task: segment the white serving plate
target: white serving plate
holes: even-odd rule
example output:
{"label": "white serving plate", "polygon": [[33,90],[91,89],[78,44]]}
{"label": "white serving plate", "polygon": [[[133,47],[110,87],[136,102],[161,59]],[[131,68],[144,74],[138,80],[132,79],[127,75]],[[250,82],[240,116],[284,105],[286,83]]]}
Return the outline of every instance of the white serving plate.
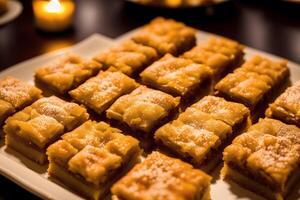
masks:
{"label": "white serving plate", "polygon": [[[48,178],[46,171],[46,166],[41,167],[11,149],[7,149],[1,140],[0,145],[0,174],[1,174],[27,190],[44,199],[75,200],[83,199],[82,198],[56,181]],[[95,34],[72,47],[64,49],[51,53],[36,57],[18,64],[0,72],[0,78],[5,76],[10,75],[28,82],[33,82],[34,69],[42,65],[67,52],[71,52],[76,53],[84,57],[90,57],[114,44],[113,40],[99,34]],[[214,179],[212,183],[211,194],[213,200],[264,200],[262,198],[249,191],[242,188],[232,182],[226,182],[220,179],[219,175],[220,167],[213,173]],[[291,71],[291,81],[294,82],[300,79],[300,65],[289,61],[289,67]],[[272,59],[279,59],[279,57],[247,47],[245,51],[246,53],[246,59],[255,54],[260,54],[268,57]],[[288,199],[293,200],[300,199],[300,184],[297,188]],[[198,41],[206,40],[211,34],[199,31],[198,30],[197,37]],[[114,40],[118,42],[127,38],[136,30],[134,30]]]}

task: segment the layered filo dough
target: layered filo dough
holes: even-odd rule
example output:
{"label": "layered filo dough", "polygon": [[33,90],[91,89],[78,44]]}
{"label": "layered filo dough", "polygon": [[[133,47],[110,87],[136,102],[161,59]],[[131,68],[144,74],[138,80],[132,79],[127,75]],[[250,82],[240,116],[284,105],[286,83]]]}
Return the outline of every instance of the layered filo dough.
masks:
{"label": "layered filo dough", "polygon": [[224,150],[223,159],[225,163],[221,173],[225,178],[229,178],[241,185],[251,190],[256,193],[260,194],[271,200],[283,200],[290,192],[292,188],[299,179],[300,175],[299,171],[300,153],[300,129],[293,125],[287,125],[277,120],[265,118],[260,120],[257,124],[253,125],[248,131],[235,138],[231,145]]}
{"label": "layered filo dough", "polygon": [[18,111],[29,105],[35,101],[42,97],[42,91],[32,85],[17,79],[13,77],[8,76],[1,79],[0,80],[0,125],[2,125],[5,120],[11,115],[17,111]]}
{"label": "layered filo dough", "polygon": [[176,58],[170,54],[166,54],[165,56],[148,67],[140,74],[143,82],[151,87],[158,89],[175,96],[184,96],[191,95],[197,92],[197,88],[199,89],[200,85],[209,80],[211,76],[211,70],[205,65],[197,64],[190,60],[182,58]]}
{"label": "layered filo dough", "polygon": [[196,38],[195,36],[196,32],[193,28],[189,27],[182,23],[171,19],[166,19],[159,17],[151,21],[151,22],[140,29],[133,35],[132,39],[137,43],[152,47],[157,50],[157,51],[161,56],[167,53],[169,53],[176,56],[188,50],[193,47],[196,43]]}
{"label": "layered filo dough", "polygon": [[46,157],[45,150],[49,145],[59,139],[59,138],[65,131],[69,131],[75,128],[87,120],[89,116],[86,109],[74,103],[69,103],[54,96],[46,98],[45,97],[38,100],[31,105],[18,112],[7,119],[4,128],[4,132],[6,133],[5,144],[9,147],[14,149],[26,157],[40,164],[44,164],[46,161]]}
{"label": "layered filo dough", "polygon": [[249,117],[250,112],[247,107],[241,104],[227,101],[220,97],[206,96],[201,100],[194,104],[179,115],[177,119],[159,128],[155,133],[155,139],[159,145],[187,160],[196,166],[201,168],[206,171],[212,170],[218,163],[221,159],[220,155],[224,147],[237,135],[243,130],[248,127],[250,122]]}
{"label": "layered filo dough", "polygon": [[141,71],[147,66],[151,64],[154,61],[158,59],[158,55],[156,50],[154,48],[137,43],[131,40],[127,40],[120,44],[115,46],[108,50],[100,53],[94,57],[94,60],[104,65],[105,70],[109,68],[112,70],[116,70],[126,74],[132,76]]}
{"label": "layered filo dough", "polygon": [[211,177],[200,170],[194,168],[190,165],[178,159],[172,158],[158,152],[153,152],[141,163],[136,165],[129,173],[114,184],[111,190],[113,195],[112,200],[146,200],[169,199],[175,199],[188,200],[192,199],[197,200],[210,200],[210,187]]}
{"label": "layered filo dough", "polygon": [[228,72],[233,69],[237,67],[243,62],[244,51],[244,46],[235,41],[222,37],[211,37],[206,41],[199,44],[195,47],[180,56],[184,58],[193,60],[194,62],[207,65],[212,71],[213,76],[216,80],[224,76]]}
{"label": "layered filo dough", "polygon": [[241,67],[237,69],[232,73],[229,74],[218,83],[215,87],[217,94],[231,100],[242,103],[247,106],[252,110],[254,110],[258,104],[268,98],[267,96],[273,94],[270,94],[272,90],[278,89],[278,87],[282,86],[289,75],[289,70],[287,66],[287,62],[282,60],[280,61],[273,61],[263,57],[257,55],[253,57],[249,60],[244,63]]}
{"label": "layered filo dough", "polygon": [[288,123],[296,125],[300,128],[300,81],[298,81],[294,85],[290,87],[282,94],[276,99],[274,103],[270,104],[269,107],[266,112],[266,116],[273,118],[278,119],[286,123]]}
{"label": "layered filo dough", "polygon": [[47,153],[50,164],[48,170],[49,175],[59,180],[67,186],[88,198],[97,200],[102,198],[106,193],[114,181],[133,166],[140,158],[141,149],[140,149],[138,140],[130,136],[125,136],[119,129],[113,128],[109,125],[103,122],[98,122],[89,120],[74,130],[63,135],[62,139],[53,144],[47,149]]}
{"label": "layered filo dough", "polygon": [[129,126],[132,130],[140,130],[144,132],[149,133],[174,111],[175,111],[178,106],[180,101],[180,97],[174,97],[170,95],[160,91],[148,88],[145,86],[140,86],[129,94],[122,96],[118,99],[115,102],[106,112],[106,116],[110,119],[113,119],[118,121]]}
{"label": "layered filo dough", "polygon": [[100,114],[108,108],[115,100],[121,96],[129,93],[133,90],[139,86],[135,81],[135,80],[130,78],[124,74],[120,72],[101,71],[97,76],[91,78],[81,85],[75,89],[70,91],[69,93],[73,99],[77,102],[83,104],[97,113]]}
{"label": "layered filo dough", "polygon": [[89,78],[97,74],[102,67],[102,65],[94,61],[90,60],[86,60],[75,54],[66,54],[47,64],[38,68],[35,72],[35,81],[38,86],[48,91],[51,90],[59,94],[66,94],[69,90],[73,89],[82,83]]}

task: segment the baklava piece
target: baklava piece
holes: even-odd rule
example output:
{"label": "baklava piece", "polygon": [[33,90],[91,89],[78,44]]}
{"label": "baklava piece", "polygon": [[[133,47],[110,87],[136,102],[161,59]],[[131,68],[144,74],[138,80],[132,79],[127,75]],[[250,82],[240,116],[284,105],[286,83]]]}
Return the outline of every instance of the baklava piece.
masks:
{"label": "baklava piece", "polygon": [[113,182],[126,172],[139,160],[141,151],[137,140],[130,136],[126,136],[118,129],[110,127],[109,125],[103,122],[87,121],[79,127],[70,132],[63,135],[62,139],[53,144],[47,149],[47,153],[50,164],[48,170],[49,175],[56,178],[75,191],[91,199],[97,200],[102,198],[109,189]]}
{"label": "baklava piece", "polygon": [[48,146],[55,141],[66,131],[70,131],[80,125],[87,120],[89,116],[86,109],[74,103],[69,103],[54,96],[46,98],[42,98],[33,103],[32,105],[25,108],[7,119],[4,127],[4,131],[6,134],[6,145],[14,149],[26,157],[40,164],[44,164],[46,160],[46,156],[45,151]]}
{"label": "baklava piece", "polygon": [[235,41],[225,38],[221,37],[215,38],[217,37],[211,37],[208,41],[200,44],[195,47],[189,51],[188,51],[182,55],[183,58],[190,59],[197,63],[204,64],[211,68],[215,79],[219,79],[228,72],[233,69],[240,65],[243,61],[244,51],[244,46]]}
{"label": "baklava piece", "polygon": [[69,92],[69,93],[76,101],[81,103],[91,109],[100,114],[108,108],[117,98],[121,96],[129,93],[133,90],[138,87],[138,84],[132,79],[120,72],[101,71],[97,76],[92,78],[88,80],[77,88]]}
{"label": "baklava piece", "polygon": [[73,89],[82,83],[89,78],[97,74],[102,67],[102,65],[94,61],[85,60],[78,56],[74,54],[69,54],[62,56],[50,63],[37,69],[35,73],[35,80],[37,84],[41,87],[46,90],[50,89],[60,94],[66,94],[69,90]]}
{"label": "baklava piece", "polygon": [[172,158],[158,152],[153,152],[141,163],[136,165],[130,172],[116,183],[113,186],[111,190],[113,195],[112,199],[117,200],[153,200],[162,199],[169,200],[173,199],[188,200],[192,199],[197,200],[210,200],[210,187],[211,177],[200,170],[194,168],[190,165],[178,159]]}
{"label": "baklava piece", "polygon": [[103,64],[104,68],[111,68],[124,73],[130,76],[132,76],[141,71],[147,66],[153,62],[158,59],[158,55],[155,49],[151,47],[145,46],[141,44],[135,43],[132,39],[124,42],[120,45],[112,48],[107,51],[102,52],[98,55],[94,57],[94,60],[102,64]]}
{"label": "baklava piece", "polygon": [[278,119],[284,122],[297,125],[299,128],[300,126],[300,80],[293,85],[293,86],[289,88],[275,100],[275,102],[271,104],[270,105],[266,112],[266,116],[272,118]]}
{"label": "baklava piece", "polygon": [[9,77],[2,78],[0,81],[0,124],[1,126],[6,119],[8,117],[17,111],[20,110],[29,105],[41,97],[41,90],[29,84],[12,77],[7,76]]}
{"label": "baklava piece", "polygon": [[176,56],[188,50],[193,47],[196,43],[196,39],[195,35],[196,31],[192,28],[185,25],[183,23],[177,22],[171,19],[165,19],[161,17],[158,17],[143,27],[134,35],[132,39],[136,42],[141,44],[155,48],[161,56],[167,53],[172,54]]}
{"label": "baklava piece", "polygon": [[237,69],[232,73],[229,74],[218,83],[215,87],[217,94],[231,100],[242,103],[250,108],[250,110],[254,110],[258,103],[262,102],[266,100],[272,96],[272,91],[283,85],[285,81],[289,74],[289,70],[286,61],[272,61],[266,58],[258,56],[254,56],[253,58],[246,62],[241,67]]}
{"label": "baklava piece", "polygon": [[161,124],[171,113],[171,112],[175,110],[179,104],[180,100],[180,97],[175,98],[170,95],[160,91],[148,88],[144,86],[140,86],[129,94],[120,97],[106,112],[107,117],[121,122],[128,125],[131,129],[136,130],[141,130],[147,133],[151,132],[154,128]]}
{"label": "baklava piece", "polygon": [[261,119],[258,123],[254,125],[246,132],[234,139],[233,143],[224,150],[223,157],[225,163],[221,172],[224,177],[231,179],[244,187],[262,195],[271,200],[282,200],[291,192],[292,188],[299,179],[300,175],[299,167],[300,159],[300,129],[293,125],[287,125],[277,120],[265,118],[267,119]]}
{"label": "baklava piece", "polygon": [[194,93],[199,89],[200,85],[210,79],[211,71],[206,65],[198,64],[194,63],[193,61],[182,58],[178,58],[174,57],[170,54],[166,54],[164,57],[154,63],[143,71],[140,75],[142,80],[145,84],[158,89],[175,96],[189,96]]}
{"label": "baklava piece", "polygon": [[191,106],[192,107],[187,108],[185,112],[181,113],[177,119],[163,126],[156,131],[155,135],[155,139],[159,145],[176,154],[198,167],[201,167],[203,170],[210,171],[218,164],[221,159],[221,153],[226,145],[230,143],[234,137],[243,131],[250,124],[249,116],[249,112],[248,108],[241,104],[227,101],[220,97],[206,96],[201,100]]}

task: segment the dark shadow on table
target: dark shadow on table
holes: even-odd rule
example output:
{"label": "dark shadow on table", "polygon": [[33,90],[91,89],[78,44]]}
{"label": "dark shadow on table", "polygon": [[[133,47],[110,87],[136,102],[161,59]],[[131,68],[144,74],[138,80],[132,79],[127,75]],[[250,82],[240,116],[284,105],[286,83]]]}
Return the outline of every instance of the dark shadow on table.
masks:
{"label": "dark shadow on table", "polygon": [[223,162],[222,162],[213,170],[212,171],[210,174],[212,177],[213,178],[211,182],[212,184],[216,183],[217,180],[221,179],[220,173],[223,166]]}
{"label": "dark shadow on table", "polygon": [[[1,136],[0,137],[0,148],[4,146],[5,144],[4,138],[1,138]],[[4,133],[0,132],[0,135],[2,134]]]}
{"label": "dark shadow on table", "polygon": [[229,183],[229,188],[228,188],[232,193],[236,195],[238,199],[243,198],[259,200],[264,200],[266,199],[262,197],[257,195],[254,193],[244,188],[243,188],[236,183],[231,180],[227,179],[225,180],[228,185]]}
{"label": "dark shadow on table", "polygon": [[[292,22],[296,22],[299,18],[300,20],[300,4],[290,1],[290,2],[286,0],[237,0],[242,3],[243,3],[248,6],[253,6],[258,7],[265,10],[265,13],[274,17],[278,16],[282,16],[284,18],[290,18]],[[298,24],[300,23],[298,20]]]}
{"label": "dark shadow on table", "polygon": [[185,22],[189,22],[189,25],[198,25],[207,21],[217,20],[221,20],[232,17],[236,16],[237,10],[234,1],[230,1],[217,5],[208,6],[204,7],[186,8],[171,9],[163,8],[150,7],[138,5],[131,3],[125,3],[123,8],[123,12],[124,18],[127,18],[132,21],[136,23],[140,21],[140,24],[145,24],[154,17],[161,16],[169,18],[173,18]]}

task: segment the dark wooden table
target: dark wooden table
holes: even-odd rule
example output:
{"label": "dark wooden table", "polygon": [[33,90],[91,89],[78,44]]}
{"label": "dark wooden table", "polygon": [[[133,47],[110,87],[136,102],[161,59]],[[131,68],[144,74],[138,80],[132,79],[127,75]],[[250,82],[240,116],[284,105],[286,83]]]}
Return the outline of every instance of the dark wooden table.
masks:
{"label": "dark wooden table", "polygon": [[[47,34],[36,30],[34,23],[31,6],[31,0],[23,0],[24,10],[21,16],[11,23],[4,26],[0,27],[0,69],[4,69],[17,63],[41,54],[64,47],[70,46],[96,32],[114,38],[130,30],[146,23],[155,16],[161,15],[174,18],[182,21],[195,28],[229,37],[237,40],[249,46],[284,57],[293,61],[300,63],[300,5],[295,5],[274,0],[259,0],[237,1],[225,4],[208,10],[200,9],[179,10],[175,11],[142,8],[125,3],[121,0],[78,0],[76,15],[73,28],[63,33],[57,34]],[[5,178],[0,176],[0,200],[5,199],[37,199],[37,198]]]}

